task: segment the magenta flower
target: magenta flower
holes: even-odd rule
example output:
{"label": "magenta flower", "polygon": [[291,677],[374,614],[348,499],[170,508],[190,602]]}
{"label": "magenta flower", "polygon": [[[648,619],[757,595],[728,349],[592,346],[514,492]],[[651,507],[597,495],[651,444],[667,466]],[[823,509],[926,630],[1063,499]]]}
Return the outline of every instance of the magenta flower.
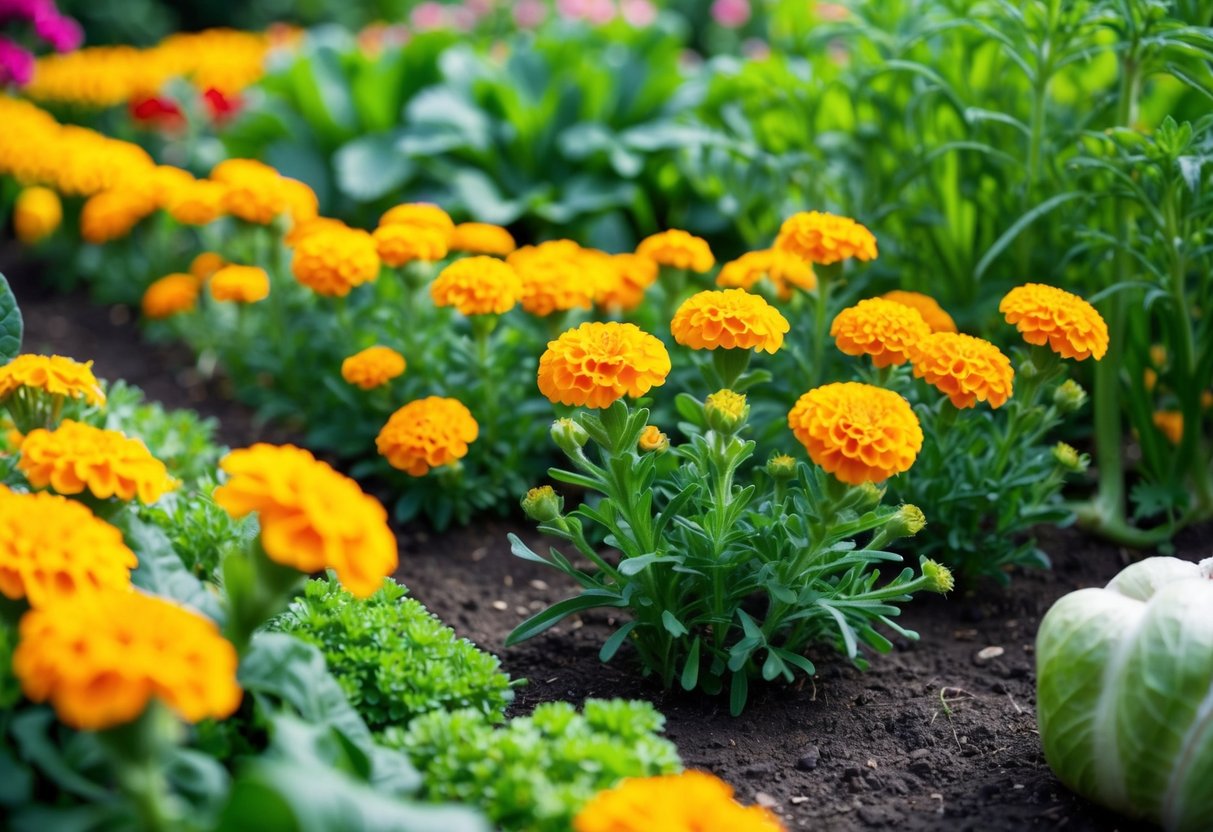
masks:
{"label": "magenta flower", "polygon": [[54,49],[59,52],[67,52],[77,49],[83,41],[83,32],[79,24],[73,19],[58,14],[36,17],[34,21],[35,32]]}
{"label": "magenta flower", "polygon": [[32,77],[34,68],[34,57],[31,53],[7,38],[0,36],[0,86],[11,84],[23,86],[29,82]]}
{"label": "magenta flower", "polygon": [[446,8],[440,3],[429,0],[414,7],[410,16],[412,26],[418,31],[428,31],[445,28],[447,24],[447,15]]}
{"label": "magenta flower", "polygon": [[711,9],[712,18],[720,25],[726,28],[734,29],[742,27],[749,21],[752,12],[749,0],[714,0]]}

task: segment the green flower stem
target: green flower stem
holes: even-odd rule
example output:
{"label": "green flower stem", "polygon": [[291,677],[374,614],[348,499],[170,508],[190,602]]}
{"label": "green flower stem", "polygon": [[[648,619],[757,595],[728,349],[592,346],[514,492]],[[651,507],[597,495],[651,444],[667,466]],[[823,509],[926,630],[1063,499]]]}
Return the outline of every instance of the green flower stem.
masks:
{"label": "green flower stem", "polygon": [[834,284],[840,281],[843,275],[843,260],[833,264],[819,266],[816,271],[817,285],[815,296],[815,319],[814,324],[811,375],[811,387],[816,387],[823,381],[824,375],[825,351],[829,325],[828,314],[831,290]]}
{"label": "green flower stem", "polygon": [[177,718],[157,700],[152,700],[139,718],[128,724],[98,733],[98,737],[111,756],[118,786],[134,803],[139,814],[142,828],[151,832],[167,832],[193,827],[187,821],[182,807],[171,793],[164,772],[167,767],[167,753],[180,742],[182,731]]}
{"label": "green flower stem", "polygon": [[227,555],[222,564],[224,586],[228,600],[228,613],[225,634],[241,656],[246,652],[256,631],[286,607],[292,597],[304,583],[305,577],[295,569],[273,562],[262,548],[259,540],[255,540]]}
{"label": "green flower stem", "polygon": [[751,358],[751,351],[747,349],[722,349],[712,350],[712,363],[719,386],[723,389],[734,389],[737,381],[747,371]]}

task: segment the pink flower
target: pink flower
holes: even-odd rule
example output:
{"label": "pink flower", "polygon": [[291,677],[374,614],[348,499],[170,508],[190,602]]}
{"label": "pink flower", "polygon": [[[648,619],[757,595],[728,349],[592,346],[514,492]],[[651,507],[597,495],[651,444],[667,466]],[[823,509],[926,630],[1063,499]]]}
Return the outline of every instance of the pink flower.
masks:
{"label": "pink flower", "polygon": [[644,28],[653,24],[657,17],[658,13],[656,8],[650,0],[620,0],[620,10],[623,17],[628,24],[636,28]]}
{"label": "pink flower", "polygon": [[467,6],[459,5],[451,6],[450,13],[451,24],[456,30],[464,32],[470,32],[475,28],[480,16],[472,9]]}
{"label": "pink flower", "polygon": [[615,18],[617,11],[613,0],[588,0],[585,18],[595,25],[605,25]]}
{"label": "pink flower", "polygon": [[410,19],[414,28],[419,31],[427,31],[445,28],[447,23],[447,10],[442,4],[431,0],[418,4],[411,12]]}
{"label": "pink flower", "polygon": [[735,29],[744,26],[750,19],[752,11],[749,0],[714,0],[711,9],[712,18],[720,25],[726,28]]}
{"label": "pink flower", "polygon": [[581,19],[585,17],[588,9],[589,4],[588,0],[557,0],[556,7],[558,14],[565,19]]}
{"label": "pink flower", "polygon": [[28,83],[32,77],[34,66],[34,58],[32,54],[7,38],[0,36],[0,86],[11,83],[22,86]]}
{"label": "pink flower", "polygon": [[524,29],[532,29],[537,27],[545,20],[548,11],[546,3],[541,0],[518,0],[513,6],[513,15],[516,25]]}

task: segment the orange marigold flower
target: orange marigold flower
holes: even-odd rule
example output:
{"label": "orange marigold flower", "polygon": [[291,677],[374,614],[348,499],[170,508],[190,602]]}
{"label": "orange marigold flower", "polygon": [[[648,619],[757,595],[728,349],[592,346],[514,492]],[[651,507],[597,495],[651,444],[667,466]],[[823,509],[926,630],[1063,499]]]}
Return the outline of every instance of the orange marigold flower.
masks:
{"label": "orange marigold flower", "polygon": [[525,246],[510,254],[506,261],[514,267],[522,282],[521,305],[528,313],[539,316],[547,316],[554,312],[577,308],[590,309],[600,282],[584,273],[583,249],[572,240],[554,240],[535,246]]}
{"label": "orange marigold flower", "polygon": [[693,349],[752,349],[773,354],[779,350],[790,327],[786,319],[764,298],[741,289],[729,289],[700,292],[684,301],[675,314],[670,327],[677,342]]}
{"label": "orange marigold flower", "polygon": [[797,256],[778,249],[770,249],[746,253],[737,259],[726,263],[719,272],[716,282],[719,287],[752,290],[755,285],[765,279],[771,284],[779,298],[785,300],[790,298],[794,288],[810,291],[816,288],[817,282],[811,264]]}
{"label": "orange marigold flower", "polygon": [[663,451],[668,449],[670,445],[667,435],[660,430],[657,426],[651,424],[646,426],[638,441],[638,449],[642,452],[650,452]]}
{"label": "orange marigold flower", "polygon": [[270,294],[270,280],[265,270],[259,267],[239,265],[228,265],[221,268],[212,275],[209,281],[209,287],[212,297],[217,301],[228,301],[242,303],[254,303],[265,299]]}
{"label": "orange marigold flower", "polygon": [[200,282],[193,274],[174,273],[158,279],[147,288],[142,298],[141,305],[144,316],[150,319],[163,319],[195,308],[200,292]]}
{"label": "orange marigold flower", "polygon": [[344,359],[341,369],[343,379],[348,383],[364,390],[369,390],[381,386],[402,375],[406,369],[406,361],[400,353],[386,346],[373,346]]}
{"label": "orange marigold flower", "polygon": [[315,217],[315,218],[298,221],[293,223],[291,228],[283,237],[284,244],[291,248],[295,247],[305,238],[317,232],[324,230],[349,230],[349,226],[340,220],[324,217]]}
{"label": "orange marigold flower", "polygon": [[599,284],[595,297],[595,304],[603,309],[629,311],[636,309],[643,302],[646,290],[656,282],[659,274],[659,266],[651,259],[630,253],[610,255],[598,253],[602,258],[606,258],[610,263],[604,263],[605,281]]}
{"label": "orange marigold flower", "polygon": [[377,436],[376,445],[379,453],[394,467],[416,477],[424,476],[432,469],[451,464],[466,456],[469,444],[475,441],[479,434],[479,426],[469,410],[456,399],[431,396],[410,402],[394,412]]}
{"label": "orange marigold flower", "polygon": [[952,318],[939,304],[935,299],[922,293],[900,290],[894,290],[883,294],[882,299],[898,303],[917,310],[922,316],[933,332],[957,332],[958,328]]}
{"label": "orange marigold flower", "polygon": [[380,219],[380,226],[396,224],[401,224],[424,228],[431,228],[443,231],[448,237],[454,231],[455,225],[448,214],[438,206],[428,203],[408,203],[395,206],[387,211]]}
{"label": "orange marigold flower", "polygon": [[166,211],[178,222],[185,225],[200,226],[206,225],[222,217],[228,188],[225,184],[208,180],[197,180],[175,189],[165,202]]}
{"label": "orange marigold flower", "polygon": [[105,430],[65,418],[53,432],[42,428],[31,431],[23,440],[18,466],[34,488],[50,488],[61,494],[74,495],[89,492],[99,500],[114,497],[127,502],[136,498],[147,505],[153,503],[178,485],[169,475],[165,465],[153,456],[142,441],[111,430]]}
{"label": "orange marigold flower", "polygon": [[1175,410],[1160,410],[1153,414],[1153,424],[1172,444],[1179,445],[1182,441],[1184,429],[1184,420],[1182,412]]}
{"label": "orange marigold flower", "polygon": [[345,297],[354,287],[377,280],[380,269],[380,259],[374,239],[370,234],[360,229],[331,227],[318,230],[302,238],[296,245],[292,262],[292,271],[297,281],[321,295],[333,297]]}
{"label": "orange marigold flower", "polygon": [[646,257],[659,265],[701,273],[709,271],[715,265],[715,257],[706,241],[683,230],[673,229],[651,235],[640,242],[635,252],[639,256]]}
{"label": "orange marigold flower", "polygon": [[540,360],[538,371],[538,388],[551,402],[602,409],[624,396],[639,397],[664,383],[671,369],[670,356],[661,341],[630,323],[606,323],[588,322],[567,331],[549,343]]}
{"label": "orange marigold flower", "polygon": [[287,211],[295,224],[311,221],[318,218],[319,205],[317,196],[312,188],[304,182],[286,177],[281,177],[281,186],[283,190]]}
{"label": "orange marigold flower", "polygon": [[1107,325],[1097,310],[1083,298],[1058,288],[1042,284],[1029,283],[1011,290],[1000,302],[999,309],[1009,324],[1016,325],[1027,344],[1046,345],[1063,357],[1081,361],[1089,357],[1101,360],[1107,350],[1109,338]]}
{"label": "orange marigold flower", "polygon": [[284,185],[284,180],[275,169],[259,161],[248,159],[228,159],[218,164],[211,172],[210,179],[227,187],[222,208],[226,213],[253,224],[268,225],[288,209],[288,190]]}
{"label": "orange marigold flower", "polygon": [[458,260],[443,269],[430,288],[431,297],[438,307],[453,307],[466,316],[494,314],[502,314],[513,308],[522,295],[522,282],[514,268],[504,261],[488,256],[476,256]]}
{"label": "orange marigold flower", "polygon": [[516,249],[516,242],[508,230],[497,225],[475,222],[466,222],[454,226],[450,239],[450,250],[473,254],[492,255],[506,257]]}
{"label": "orange marigold flower", "polygon": [[947,332],[936,332],[919,341],[913,352],[912,363],[914,375],[925,380],[946,395],[957,409],[975,407],[977,401],[988,401],[993,409],[1001,406],[1012,396],[1014,372],[1009,358],[990,342],[969,335]]}
{"label": "orange marigold flower", "polygon": [[600,792],[583,807],[574,820],[574,832],[727,832],[783,832],[784,828],[777,817],[761,806],[744,807],[734,799],[732,787],[707,772],[688,771],[679,774],[627,779],[612,789]]}
{"label": "orange marigold flower", "polygon": [[51,234],[58,228],[62,220],[62,206],[58,194],[49,188],[41,187],[27,187],[20,192],[14,204],[13,215],[14,230],[18,239],[25,244],[35,244]]}
{"label": "orange marigold flower", "polygon": [[236,680],[238,654],[213,621],[172,602],[137,591],[107,590],[87,593],[27,612],[19,624],[19,643],[13,655],[13,671],[27,697],[36,702],[50,701],[62,723],[83,730],[101,730],[128,723],[140,716],[153,698],[162,702],[184,720],[193,724],[205,718],[225,719],[237,709],[243,694]]}
{"label": "orange marigold flower", "polygon": [[815,463],[844,483],[854,485],[885,480],[910,468],[923,444],[923,433],[917,417],[906,400],[894,392],[858,382],[844,382],[823,385],[803,395],[789,413],[789,426]]}
{"label": "orange marigold flower", "polygon": [[193,258],[188,269],[189,273],[200,282],[207,280],[218,270],[227,264],[225,260],[220,254],[213,252],[202,252]]}
{"label": "orange marigold flower", "polygon": [[413,261],[434,262],[442,259],[448,255],[449,232],[438,228],[400,223],[392,223],[378,226],[373,235],[379,257],[389,266],[398,267]]}
{"label": "orange marigold flower", "polygon": [[917,310],[903,304],[879,298],[871,298],[839,312],[831,326],[830,333],[841,351],[852,356],[869,355],[877,368],[903,364],[909,361],[918,342],[932,333],[931,329]]}
{"label": "orange marigold flower", "polygon": [[818,211],[796,213],[784,221],[774,246],[814,264],[827,265],[851,258],[867,261],[877,258],[877,242],[875,236],[864,226],[852,219]]}
{"label": "orange marigold flower", "polygon": [[7,364],[0,367],[0,402],[20,388],[42,391],[50,395],[84,400],[89,405],[100,406],[105,404],[106,398],[100,384],[92,371],[92,361],[83,363],[58,355],[47,356],[28,354],[22,354]]}
{"label": "orange marigold flower", "polygon": [[130,572],[137,564],[136,556],[125,544],[120,531],[97,518],[81,503],[45,492],[25,494],[13,492],[0,484],[0,593],[13,600],[24,598],[34,607],[83,592],[130,587]]}
{"label": "orange marigold flower", "polygon": [[380,588],[383,578],[396,570],[398,559],[396,540],[388,526],[386,512],[378,501],[363,493],[355,481],[339,473],[304,449],[288,445],[278,446],[259,444],[229,453],[220,464],[230,479],[213,493],[215,501],[236,519],[257,512],[261,529],[261,544],[267,556],[277,563],[309,574],[331,567],[345,587],[357,597],[368,597]]}
{"label": "orange marigold flower", "polygon": [[98,193],[86,201],[80,214],[80,231],[85,241],[94,244],[103,244],[127,236],[138,222],[151,213],[155,207],[154,203],[141,194],[126,190],[111,190]]}

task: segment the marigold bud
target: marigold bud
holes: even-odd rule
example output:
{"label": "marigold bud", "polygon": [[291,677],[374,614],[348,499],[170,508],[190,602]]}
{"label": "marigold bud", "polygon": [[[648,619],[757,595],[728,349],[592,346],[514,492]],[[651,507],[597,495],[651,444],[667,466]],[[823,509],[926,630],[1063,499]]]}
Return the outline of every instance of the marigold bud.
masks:
{"label": "marigold bud", "polygon": [[727,435],[733,434],[743,425],[749,414],[749,407],[745,396],[728,389],[722,389],[708,396],[705,405],[705,415],[710,428],[719,433]]}
{"label": "marigold bud", "polygon": [[1089,456],[1080,453],[1074,448],[1065,442],[1058,442],[1052,449],[1053,458],[1064,468],[1075,473],[1080,473],[1086,470],[1089,464]]}
{"label": "marigold bud", "polygon": [[789,480],[795,477],[797,464],[795,458],[785,454],[776,454],[771,457],[766,466],[766,471],[768,475],[777,480]]}
{"label": "marigold bud", "polygon": [[1066,379],[1054,392],[1054,404],[1064,413],[1073,413],[1082,408],[1087,399],[1087,394],[1083,387],[1072,379]]}
{"label": "marigold bud", "polygon": [[904,504],[886,521],[884,530],[891,540],[914,536],[924,528],[927,521],[921,509],[911,504]]}
{"label": "marigold bud", "polygon": [[655,452],[659,453],[668,450],[670,445],[667,435],[654,425],[648,425],[642,433],[638,442],[638,447],[641,452]]}
{"label": "marigold bud", "polygon": [[569,418],[561,418],[554,421],[551,430],[551,436],[553,440],[566,454],[575,455],[589,441],[589,435],[581,425]]}
{"label": "marigold bud", "polygon": [[923,559],[921,566],[923,576],[931,582],[931,589],[941,594],[945,594],[953,589],[955,584],[954,577],[948,568],[930,559]]}
{"label": "marigold bud", "polygon": [[549,484],[530,489],[521,501],[521,506],[527,517],[536,522],[541,523],[551,522],[561,516],[563,508],[563,500]]}

